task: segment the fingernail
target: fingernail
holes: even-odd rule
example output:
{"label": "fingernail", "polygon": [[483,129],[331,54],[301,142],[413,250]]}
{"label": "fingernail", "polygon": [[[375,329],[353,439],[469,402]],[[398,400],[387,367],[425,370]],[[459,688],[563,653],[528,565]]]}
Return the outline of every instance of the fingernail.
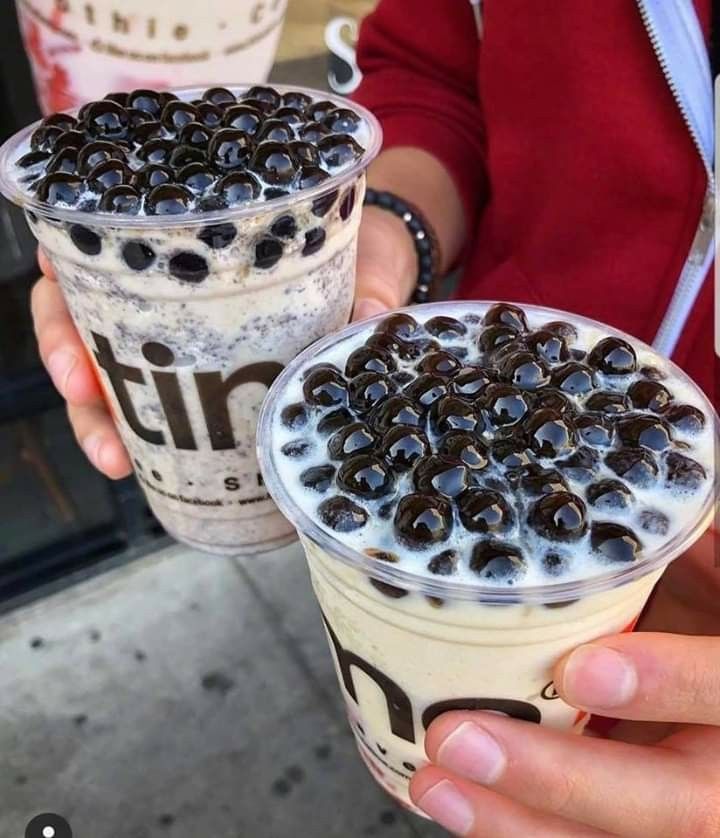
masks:
{"label": "fingernail", "polygon": [[387,310],[387,306],[384,305],[379,301],[375,299],[364,299],[359,301],[355,304],[353,318],[355,320],[362,320],[370,318]]}
{"label": "fingernail", "polygon": [[506,765],[506,757],[504,751],[493,737],[483,728],[472,722],[464,722],[455,729],[443,742],[438,749],[437,756],[438,763],[456,773],[480,784],[489,785],[495,782],[501,775]]}
{"label": "fingernail", "polygon": [[472,807],[454,784],[448,780],[442,780],[424,793],[416,803],[429,816],[447,830],[462,836],[467,835],[474,825],[474,813]]}
{"label": "fingernail", "polygon": [[66,388],[68,379],[77,362],[77,356],[68,350],[62,349],[56,349],[48,358],[47,364],[48,370],[53,381],[58,390],[64,395]]}
{"label": "fingernail", "polygon": [[100,466],[100,456],[102,447],[104,443],[104,439],[102,435],[98,434],[91,434],[82,442],[82,447],[86,455],[93,465],[99,468]]}
{"label": "fingernail", "polygon": [[574,704],[586,707],[602,709],[622,706],[630,702],[636,693],[638,685],[637,673],[631,660],[621,653],[613,649],[598,645],[588,644],[579,647],[573,651],[565,664],[562,677],[562,689],[565,697]]}

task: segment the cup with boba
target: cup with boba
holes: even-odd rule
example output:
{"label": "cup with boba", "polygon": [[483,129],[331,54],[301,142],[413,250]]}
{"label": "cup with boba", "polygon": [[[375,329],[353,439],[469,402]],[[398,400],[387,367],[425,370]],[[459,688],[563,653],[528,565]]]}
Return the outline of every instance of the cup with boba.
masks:
{"label": "cup with boba", "polygon": [[0,191],[25,209],[31,228],[52,264],[150,506],[169,534],[201,550],[228,554],[263,552],[295,537],[269,497],[255,458],[256,419],[263,396],[283,366],[314,340],[347,324],[352,307],[357,236],[365,185],[365,169],[380,147],[380,128],[371,113],[340,98],[311,90],[257,86],[162,91],[144,90],[112,94],[73,113],[52,115],[12,137],[0,151]]}
{"label": "cup with boba", "polygon": [[552,683],[552,666],[573,647],[607,634],[631,630],[664,568],[705,532],[713,512],[716,416],[707,398],[681,370],[644,344],[603,324],[554,310],[503,303],[451,302],[416,307],[353,325],[306,350],[275,380],[261,413],[257,447],[268,490],[300,534],[359,752],[378,782],[407,806],[409,778],[425,762],[424,733],[436,716],[453,709],[486,709],[561,729],[582,730],[588,717],[562,701]]}

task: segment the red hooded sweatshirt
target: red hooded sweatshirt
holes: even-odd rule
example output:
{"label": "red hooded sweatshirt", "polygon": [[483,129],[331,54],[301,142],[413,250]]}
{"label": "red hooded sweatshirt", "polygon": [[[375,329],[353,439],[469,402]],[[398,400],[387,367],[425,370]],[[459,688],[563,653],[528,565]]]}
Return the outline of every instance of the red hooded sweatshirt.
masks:
{"label": "red hooded sweatshirt", "polygon": [[[464,201],[469,235],[459,296],[545,304],[599,319],[653,343],[667,312],[697,235],[708,187],[708,171],[666,78],[641,11],[643,4],[632,0],[558,0],[483,0],[480,38],[470,2],[463,0],[383,0],[363,24],[357,58],[365,77],[355,97],[379,116],[385,133],[385,147],[412,145],[434,154],[450,171]],[[703,283],[688,318],[674,321],[680,338],[669,343],[674,358],[711,394],[713,362],[712,283],[706,270],[695,278]],[[709,36],[711,0],[695,0],[700,43]]]}

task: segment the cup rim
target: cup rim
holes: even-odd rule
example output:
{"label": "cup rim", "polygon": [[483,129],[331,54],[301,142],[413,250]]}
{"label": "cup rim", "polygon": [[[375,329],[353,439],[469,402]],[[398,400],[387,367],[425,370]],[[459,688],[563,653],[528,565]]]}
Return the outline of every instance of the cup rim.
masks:
{"label": "cup rim", "polygon": [[[652,554],[635,563],[587,579],[540,585],[501,588],[479,583],[443,581],[374,560],[344,543],[324,529],[296,504],[278,472],[270,439],[276,412],[286,385],[306,363],[325,350],[352,338],[398,311],[413,314],[418,312],[457,313],[458,308],[481,307],[483,311],[501,301],[464,300],[436,302],[396,309],[350,325],[311,344],[287,366],[272,384],[260,410],[257,434],[257,456],[267,489],[284,516],[295,526],[301,536],[308,538],[334,559],[371,577],[397,587],[444,599],[468,600],[490,604],[523,604],[564,602],[607,591],[636,580],[664,567],[686,550],[704,533],[712,518],[715,506],[717,474],[714,466],[708,488],[696,515],[673,538]],[[719,420],[714,407],[703,391],[674,362],[659,355],[651,346],[628,334],[593,319],[544,306],[521,304],[523,310],[531,311],[548,320],[564,320],[600,329],[607,335],[621,337],[636,347],[654,353],[669,369],[671,374],[690,384],[699,396],[714,431],[715,447],[717,452]]]}
{"label": "cup rim", "polygon": [[[44,120],[38,120],[14,134],[0,146],[0,193],[14,204],[39,216],[69,223],[81,223],[85,226],[111,226],[115,228],[183,228],[229,222],[255,216],[266,208],[281,213],[303,202],[319,197],[360,175],[381,150],[383,136],[380,122],[367,108],[346,98],[327,91],[293,85],[271,85],[279,93],[300,92],[317,99],[331,101],[337,106],[351,109],[360,115],[369,129],[369,141],[362,156],[349,167],[317,185],[271,201],[249,200],[231,208],[210,211],[158,217],[145,215],[131,216],[100,211],[86,212],[81,210],[47,205],[22,189],[17,179],[12,176],[19,150]],[[191,86],[168,89],[185,101],[196,98],[206,90],[208,86]],[[254,82],[212,85],[225,87],[236,95],[258,84]],[[80,108],[62,112],[76,116]]]}

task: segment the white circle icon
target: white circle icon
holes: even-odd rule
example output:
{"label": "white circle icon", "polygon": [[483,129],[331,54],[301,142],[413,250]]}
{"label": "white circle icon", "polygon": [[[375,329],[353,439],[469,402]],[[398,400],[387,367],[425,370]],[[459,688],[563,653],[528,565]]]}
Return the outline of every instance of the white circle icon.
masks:
{"label": "white circle icon", "polygon": [[45,826],[42,831],[43,838],[53,838],[56,834],[55,829],[51,826]]}

